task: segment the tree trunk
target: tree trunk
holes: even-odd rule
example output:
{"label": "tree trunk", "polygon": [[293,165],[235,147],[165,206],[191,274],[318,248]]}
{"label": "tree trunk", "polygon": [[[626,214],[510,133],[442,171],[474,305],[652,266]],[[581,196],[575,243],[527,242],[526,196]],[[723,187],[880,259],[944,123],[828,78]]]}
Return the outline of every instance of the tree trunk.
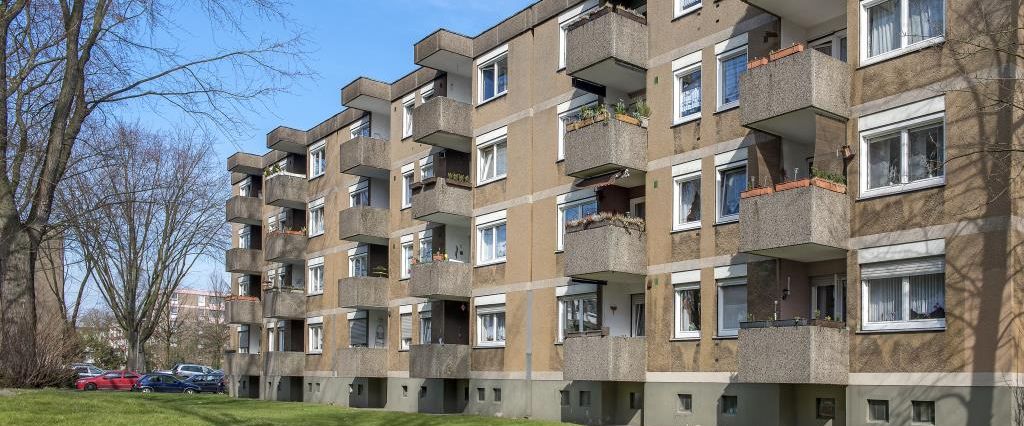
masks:
{"label": "tree trunk", "polygon": [[33,238],[29,230],[21,228],[4,237],[8,239],[7,244],[0,246],[0,345],[3,349],[0,353],[0,383],[9,386],[21,386],[23,381],[35,370],[36,352],[36,340],[35,325],[37,316],[35,298],[35,264],[38,241]]}
{"label": "tree trunk", "polygon": [[146,372],[146,367],[145,342],[140,340],[138,331],[131,331],[128,333],[127,344],[126,369],[139,372]]}

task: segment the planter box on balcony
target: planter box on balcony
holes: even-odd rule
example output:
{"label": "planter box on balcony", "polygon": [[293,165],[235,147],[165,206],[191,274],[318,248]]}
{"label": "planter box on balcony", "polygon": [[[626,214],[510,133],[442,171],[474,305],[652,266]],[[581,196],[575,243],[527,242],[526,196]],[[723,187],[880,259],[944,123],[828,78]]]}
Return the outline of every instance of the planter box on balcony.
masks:
{"label": "planter box on balcony", "polygon": [[463,152],[471,152],[472,126],[472,108],[469,104],[445,97],[438,96],[417,107],[413,111],[413,137],[417,142]]}
{"label": "planter box on balcony", "polygon": [[305,365],[305,354],[302,352],[278,351],[268,351],[263,354],[264,360],[264,375],[269,376],[290,376],[294,377],[303,376]]}
{"label": "planter box on balcony", "polygon": [[637,226],[621,224],[608,220],[572,227],[567,227],[564,243],[565,272],[566,276],[609,281],[633,281],[642,280],[647,273],[646,234],[644,230]]}
{"label": "planter box on balcony", "polygon": [[367,206],[356,206],[341,210],[339,217],[339,227],[340,239],[371,244],[386,245],[389,237],[388,230],[389,218],[387,209]]}
{"label": "planter box on balcony", "polygon": [[636,171],[646,171],[647,163],[647,128],[606,115],[604,119],[577,128],[566,133],[564,137],[565,153],[565,171],[567,175],[580,178],[586,178],[626,168]]}
{"label": "planter box on balcony", "polygon": [[412,198],[412,218],[419,220],[456,225],[467,223],[472,216],[473,195],[471,185],[456,182],[443,178],[430,178],[423,181],[418,190],[414,191]]}
{"label": "planter box on balcony", "polygon": [[843,328],[807,325],[773,327],[741,328],[738,337],[738,376],[740,382],[757,383],[821,384],[846,385],[849,379],[849,331]]}
{"label": "planter box on balcony", "polygon": [[473,39],[465,36],[442,29],[441,28],[414,45],[414,63],[424,67],[459,75],[469,75],[473,58]]}
{"label": "planter box on balcony", "polygon": [[564,380],[644,382],[646,374],[646,341],[644,337],[609,337],[594,336],[590,337],[573,337],[565,339],[563,346],[564,354],[563,374]]}
{"label": "planter box on balcony", "polygon": [[226,375],[238,377],[243,376],[257,376],[261,375],[261,360],[259,354],[231,353],[225,354],[225,371]]}
{"label": "planter box on balcony", "polygon": [[[740,89],[741,104],[739,109],[741,125],[774,134],[785,136],[801,123],[813,111],[844,119],[850,117],[850,92],[851,70],[849,64],[813,49],[791,53],[786,56],[749,70],[741,76]],[[806,110],[807,114],[792,114]]]}
{"label": "planter box on balcony", "polygon": [[267,136],[266,146],[270,149],[278,151],[282,151],[304,155],[306,154],[306,132],[288,127],[280,126],[270,132]]}
{"label": "planter box on balcony", "polygon": [[246,274],[260,274],[262,269],[263,259],[261,250],[239,248],[227,249],[225,262],[227,272]]}
{"label": "planter box on balcony", "polygon": [[472,266],[467,263],[451,261],[437,261],[426,263],[419,263],[412,265],[409,286],[409,296],[434,299],[453,300],[468,300],[472,295]]}
{"label": "planter box on balcony", "polygon": [[308,238],[303,231],[276,231],[271,232],[267,235],[264,250],[265,259],[269,262],[274,262],[283,263],[290,262],[294,263],[303,261],[305,257],[304,253],[308,242]]}
{"label": "planter box on balcony", "polygon": [[343,173],[366,177],[386,179],[390,168],[390,162],[388,142],[384,140],[361,136],[349,140],[343,143],[340,148],[340,156],[341,172]]}
{"label": "planter box on balcony", "polygon": [[229,324],[257,324],[262,322],[263,314],[263,310],[261,301],[257,299],[253,300],[249,299],[233,299],[229,298],[225,303],[225,321]]}
{"label": "planter box on balcony", "polygon": [[230,156],[227,161],[227,169],[229,172],[247,175],[261,175],[263,172],[263,167],[262,163],[263,159],[259,156],[251,154],[238,152]]}
{"label": "planter box on balcony", "polygon": [[383,277],[348,277],[339,280],[339,305],[342,308],[355,309],[386,309],[388,306],[388,279]]}
{"label": "planter box on balcony", "polygon": [[306,191],[308,180],[303,176],[281,173],[264,178],[264,197],[267,205],[299,209],[305,210],[306,206]]}
{"label": "planter box on balcony", "polygon": [[335,372],[338,377],[367,378],[387,377],[388,367],[388,354],[386,348],[366,348],[359,347],[355,348],[341,348],[336,350],[335,361]]}
{"label": "planter box on balcony", "polygon": [[263,318],[286,319],[304,319],[306,312],[306,296],[303,291],[298,289],[294,290],[271,289],[264,292],[263,303]]}
{"label": "planter box on balcony", "polygon": [[571,76],[627,92],[632,92],[645,87],[645,76],[648,59],[648,28],[645,18],[625,10],[609,7],[604,7],[590,14],[569,27],[566,39],[566,72]]}
{"label": "planter box on balcony", "polygon": [[471,346],[467,345],[443,344],[429,344],[425,345],[412,345],[410,349],[410,377],[419,378],[455,379],[469,378]]}
{"label": "planter box on balcony", "polygon": [[225,209],[227,222],[232,223],[238,223],[252,225],[262,225],[262,212],[263,202],[260,198],[244,196],[232,196],[226,203]]}
{"label": "planter box on balcony", "polygon": [[847,194],[824,188],[820,185],[803,184],[799,182],[776,187],[773,193],[740,199],[740,251],[755,254],[804,262],[811,262],[845,257],[849,236],[849,218],[850,202]]}
{"label": "planter box on balcony", "polygon": [[385,114],[389,111],[391,99],[391,88],[389,84],[364,77],[360,77],[341,89],[342,105],[360,110],[376,112]]}

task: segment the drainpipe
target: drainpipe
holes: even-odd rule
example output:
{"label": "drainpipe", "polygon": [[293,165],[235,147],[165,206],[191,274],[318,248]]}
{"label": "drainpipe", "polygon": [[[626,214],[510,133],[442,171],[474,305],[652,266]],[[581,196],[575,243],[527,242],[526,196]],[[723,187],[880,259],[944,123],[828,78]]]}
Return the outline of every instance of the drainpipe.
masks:
{"label": "drainpipe", "polygon": [[781,303],[778,301],[786,299],[783,295],[784,289],[781,280],[781,259],[776,258],[776,279],[778,290],[779,298],[776,299],[776,303],[774,315],[774,320],[778,320],[781,319]]}

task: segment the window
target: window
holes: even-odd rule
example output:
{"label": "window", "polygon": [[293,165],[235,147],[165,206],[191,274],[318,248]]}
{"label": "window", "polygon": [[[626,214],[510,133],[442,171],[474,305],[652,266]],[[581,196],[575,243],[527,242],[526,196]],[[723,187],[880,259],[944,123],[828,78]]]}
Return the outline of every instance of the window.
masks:
{"label": "window", "polygon": [[700,118],[702,101],[700,51],[697,51],[694,56],[687,56],[688,60],[697,62],[686,66],[674,72],[675,95],[674,110],[675,108],[674,123],[678,124],[694,120]]}
{"label": "window", "polygon": [[508,75],[508,69],[507,46],[505,46],[506,51],[491,59],[484,61],[479,67],[480,91],[480,103],[485,102],[507,93]]}
{"label": "window", "polygon": [[430,263],[433,259],[432,230],[426,230],[420,233],[419,243],[420,263]]}
{"label": "window", "polygon": [[558,160],[564,160],[565,156],[565,146],[564,148],[565,135],[569,124],[580,120],[580,115],[583,108],[596,106],[597,102],[597,96],[588,94],[576,98],[569,102],[559,106],[559,109],[568,109],[559,113],[558,120]]}
{"label": "window", "polygon": [[476,308],[477,318],[477,346],[505,346],[505,305],[493,305],[491,306],[480,306]]}
{"label": "window", "polygon": [[645,336],[645,295],[642,293],[631,295],[631,336],[636,337]]}
{"label": "window", "polygon": [[735,163],[729,165],[718,167],[718,201],[717,222],[720,223],[738,220],[740,211],[740,194],[746,190],[747,172],[745,163]]}
{"label": "window", "polygon": [[942,113],[914,120],[909,124],[891,126],[862,134],[863,142],[862,146],[866,148],[867,176],[862,176],[867,186],[862,185],[862,195],[884,194],[944,184],[944,163],[945,159],[944,128]]}
{"label": "window", "polygon": [[731,395],[723,395],[721,398],[721,410],[722,414],[727,415],[736,415],[738,412],[738,397]]}
{"label": "window", "polygon": [[313,353],[321,353],[323,348],[323,329],[322,318],[320,323],[311,323],[308,325],[309,335],[309,343],[308,352]]}
{"label": "window", "polygon": [[310,150],[309,157],[310,179],[321,176],[326,172],[326,148],[325,143],[321,143],[313,146]]}
{"label": "window", "polygon": [[912,422],[920,424],[935,424],[935,401],[912,401]]}
{"label": "window", "polygon": [[350,207],[363,206],[369,206],[370,202],[369,181],[362,181],[349,187]]}
{"label": "window", "polygon": [[591,404],[591,395],[590,391],[581,390],[579,393],[579,405],[582,407],[589,407]]}
{"label": "window", "polygon": [[364,137],[371,137],[371,122],[368,120],[363,120],[358,123],[354,125],[350,130],[350,134],[351,138]]}
{"label": "window", "polygon": [[559,64],[558,69],[561,70],[566,67],[567,49],[567,40],[568,28],[574,23],[578,21],[587,13],[596,7],[598,3],[597,0],[589,0],[559,16],[560,36],[559,43]]}
{"label": "window", "polygon": [[506,177],[507,173],[507,139],[504,137],[482,144],[477,148],[478,160],[478,184],[482,184],[500,179]]}
{"label": "window", "polygon": [[677,394],[679,405],[678,403],[677,411],[681,413],[692,413],[692,404],[693,402],[692,398],[692,394]]}
{"label": "window", "polygon": [[420,319],[420,344],[427,344],[431,343],[431,312],[429,303],[426,303],[419,313]]}
{"label": "window", "polygon": [[414,174],[410,166],[410,170],[402,173],[402,209],[411,207],[412,193],[412,189]]}
{"label": "window", "polygon": [[239,185],[239,195],[243,197],[253,197],[257,196],[253,187],[252,180],[251,178],[244,178]]}
{"label": "window", "polygon": [[698,282],[679,285],[675,289],[675,338],[680,339],[694,339],[700,337],[701,320],[700,293],[700,287]]}
{"label": "window", "polygon": [[831,419],[835,418],[835,398],[816,398],[816,418],[821,419]]}
{"label": "window", "polygon": [[504,262],[506,259],[506,222],[502,220],[496,222],[486,223],[477,227],[478,249],[478,264],[487,264]]}
{"label": "window", "polygon": [[493,401],[496,402],[501,402],[501,388],[492,388],[493,397]]}
{"label": "window", "polygon": [[916,48],[930,45],[942,41],[944,37],[944,2],[940,0],[878,0],[862,2],[861,21],[868,27],[861,31],[862,55],[862,64],[872,63],[899,55]]}
{"label": "window", "polygon": [[596,197],[591,197],[585,199],[564,204],[558,207],[558,215],[557,245],[556,249],[560,251],[564,249],[564,237],[566,233],[566,225],[570,222],[598,213],[598,206]]}
{"label": "window", "polygon": [[738,106],[739,102],[740,89],[739,85],[740,75],[747,70],[747,56],[746,45],[718,55],[718,111],[724,110]]}
{"label": "window", "polygon": [[243,225],[238,232],[238,248],[248,249],[252,247],[250,228],[248,225]]}
{"label": "window", "polygon": [[409,350],[412,343],[412,313],[410,312],[400,314],[400,350]]}
{"label": "window", "polygon": [[323,293],[324,285],[324,257],[319,257],[309,260],[308,268],[308,294],[314,295]]}
{"label": "window", "polygon": [[874,263],[862,265],[861,275],[863,280],[864,312],[862,328],[866,330],[919,329],[945,328],[944,275],[944,257],[937,256],[928,258]]}
{"label": "window", "polygon": [[434,177],[434,169],[433,158],[431,155],[420,160],[421,181]]}
{"label": "window", "polygon": [[408,279],[411,274],[411,267],[414,258],[413,251],[413,244],[411,240],[411,235],[407,236],[411,241],[403,242],[401,246],[401,268],[400,279]]}
{"label": "window", "polygon": [[205,307],[206,305],[206,296],[204,295],[198,295],[197,298],[197,305],[200,307]]}
{"label": "window", "polygon": [[403,103],[403,131],[402,135],[403,139],[406,138],[411,137],[413,133],[413,111],[415,106],[415,102],[414,98],[408,100]]}
{"label": "window", "polygon": [[701,182],[700,175],[700,170],[680,176],[674,177],[674,230],[681,230],[692,229],[700,227],[701,213],[700,202],[701,204],[700,189]]}
{"label": "window", "polygon": [[239,344],[238,349],[238,353],[246,354],[250,353],[250,339],[249,335],[250,331],[249,325],[244,324],[238,326],[238,340]]}
{"label": "window", "polygon": [[567,296],[560,299],[560,340],[573,335],[600,332],[601,328],[601,321],[596,292],[576,295]]}
{"label": "window", "polygon": [[421,102],[424,103],[428,102],[431,99],[435,97],[435,90],[432,82],[430,85],[421,89]]}
{"label": "window", "polygon": [[731,279],[718,282],[718,295],[719,299],[718,332],[718,336],[737,336],[740,322],[746,321],[747,311],[747,291],[745,279]]}
{"label": "window", "polygon": [[312,237],[322,235],[324,232],[324,206],[325,202],[323,197],[310,203],[309,204],[309,236]]}
{"label": "window", "polygon": [[702,0],[674,0],[675,4],[675,16],[678,17],[692,12],[697,10],[701,8],[702,4]]}
{"label": "window", "polygon": [[482,401],[481,402],[486,400],[486,389],[484,388],[477,388],[477,391],[478,401]]}
{"label": "window", "polygon": [[364,277],[368,276],[368,255],[365,251],[361,253],[358,253],[349,255],[349,277]]}
{"label": "window", "polygon": [[358,311],[349,314],[350,347],[368,347],[368,316],[366,311]]}
{"label": "window", "polygon": [[889,402],[886,400],[872,400],[868,399],[868,421],[881,422],[889,422]]}
{"label": "window", "polygon": [[842,30],[830,35],[815,40],[808,43],[809,47],[827,55],[831,56],[844,62],[847,62],[848,44],[847,34],[846,30]]}

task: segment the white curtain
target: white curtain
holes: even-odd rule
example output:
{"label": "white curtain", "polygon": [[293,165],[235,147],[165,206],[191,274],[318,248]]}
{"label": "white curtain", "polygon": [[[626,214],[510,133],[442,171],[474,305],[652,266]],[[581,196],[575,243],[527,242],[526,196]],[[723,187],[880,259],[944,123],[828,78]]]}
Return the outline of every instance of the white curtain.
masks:
{"label": "white curtain", "polygon": [[943,0],[909,0],[909,35],[911,44],[931,38],[939,36],[943,33],[944,18],[943,15]]}
{"label": "white curtain", "polygon": [[747,300],[746,285],[721,286],[722,302],[722,323],[719,328],[726,330],[732,330],[739,329],[739,322],[746,321],[747,309]]}
{"label": "white curtain", "polygon": [[930,319],[945,318],[944,285],[944,274],[929,274],[929,275],[910,276],[910,319]]}
{"label": "white curtain", "polygon": [[877,279],[868,281],[869,293],[867,322],[873,322],[898,321],[903,320],[902,315],[902,278],[891,278]]}
{"label": "white curtain", "polygon": [[679,195],[680,193],[679,205],[680,219],[681,223],[688,223],[700,220],[700,198],[699,194],[700,180],[698,179],[691,180],[680,182]]}
{"label": "white curtain", "polygon": [[908,132],[910,148],[909,173],[911,182],[919,180],[943,175],[944,160],[943,145],[944,137],[942,124],[932,127],[912,130]]}
{"label": "white curtain", "polygon": [[496,258],[500,258],[505,257],[506,253],[506,225],[502,224],[495,228],[496,238],[495,245],[496,247]]}
{"label": "white curtain", "polygon": [[890,0],[890,1],[873,6],[868,11],[868,16],[870,28],[869,37],[869,55],[874,56],[899,48],[901,27],[899,0]]}
{"label": "white curtain", "polygon": [[869,141],[869,188],[875,188],[884,187],[901,182],[901,163],[900,134],[894,134]]}
{"label": "white curtain", "polygon": [[502,142],[497,144],[495,150],[496,154],[496,172],[495,176],[501,176],[506,174],[507,166],[507,142]]}
{"label": "white curtain", "polygon": [[481,231],[481,238],[483,250],[482,257],[485,261],[494,259],[494,242],[493,240],[494,228],[486,228]]}

